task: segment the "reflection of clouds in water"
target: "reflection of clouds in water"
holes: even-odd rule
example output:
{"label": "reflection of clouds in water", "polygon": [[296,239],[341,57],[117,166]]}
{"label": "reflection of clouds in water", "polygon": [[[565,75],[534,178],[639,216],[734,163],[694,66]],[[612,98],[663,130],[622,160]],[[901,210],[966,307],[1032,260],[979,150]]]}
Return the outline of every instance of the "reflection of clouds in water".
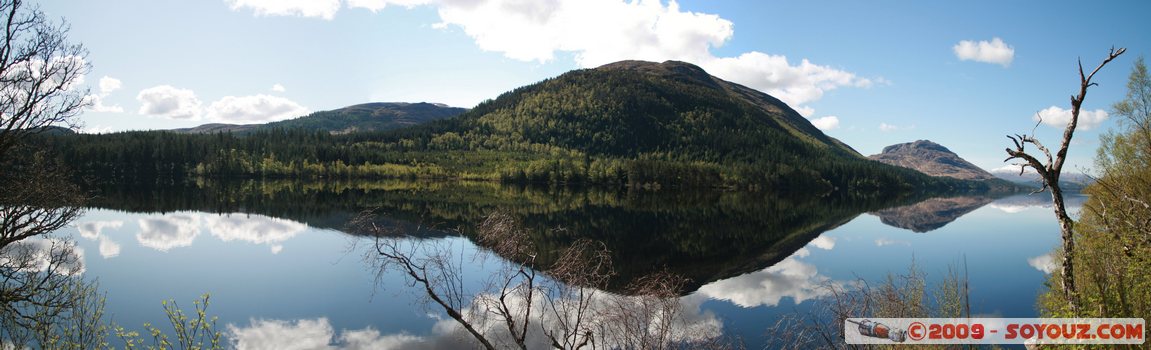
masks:
{"label": "reflection of clouds in water", "polygon": [[225,242],[238,241],[270,245],[272,253],[279,253],[283,248],[282,243],[306,230],[308,225],[288,220],[259,215],[227,214],[220,215],[214,214],[180,213],[139,219],[140,232],[137,236],[138,241],[144,246],[163,251],[178,247],[190,246],[203,229]]}
{"label": "reflection of clouds in water", "polygon": [[[227,326],[229,338],[237,349],[438,349],[475,348],[477,344],[468,332],[453,319],[448,318],[437,320],[428,336],[416,336],[405,333],[383,334],[370,327],[357,330],[344,330],[337,333],[326,318],[291,321],[273,320],[252,320],[248,327]],[[622,326],[620,320],[611,316],[619,314],[621,308],[637,307],[642,301],[640,297],[623,296],[597,291],[591,303],[589,316],[585,320],[596,333],[595,341],[606,348],[626,347],[627,343],[610,333]],[[721,335],[722,323],[714,314],[699,309],[704,298],[690,296],[676,299],[673,303],[684,323],[671,329],[671,342],[678,343],[702,340]],[[496,295],[481,294],[474,299],[469,310],[463,312],[476,329],[499,347],[511,347],[515,345],[507,337],[506,324],[500,319],[490,318],[493,314],[479,309]],[[550,343],[540,328],[560,329],[559,319],[554,313],[545,309],[547,301],[536,296],[532,304],[533,319],[526,342],[529,348],[550,348]],[[521,294],[513,293],[508,298],[521,298],[509,301],[512,313],[522,312],[522,307],[526,307]],[[647,331],[661,315],[652,315],[649,319],[638,322],[653,322],[639,325]]]}
{"label": "reflection of clouds in water", "polygon": [[827,250],[832,250],[834,247],[836,242],[835,239],[826,235],[821,235],[815,239],[810,242],[809,245],[822,249]]}
{"label": "reflection of clouds in water", "polygon": [[[806,247],[798,250],[790,256],[776,264],[763,270],[713,282],[701,287],[696,293],[715,299],[727,300],[742,307],[777,306],[784,297],[789,297],[797,304],[830,294],[831,288],[842,288],[849,283],[833,280],[818,273],[816,266],[799,260],[809,255],[810,251]],[[828,247],[827,241],[819,242],[821,237],[811,242],[808,246]]]}
{"label": "reflection of clouds in water", "polygon": [[200,217],[194,214],[170,214],[162,216],[138,219],[138,223],[141,230],[136,236],[139,243],[144,246],[166,252],[173,248],[190,246],[199,233]]}
{"label": "reflection of clouds in water", "polygon": [[281,243],[293,237],[307,229],[307,225],[289,220],[269,217],[260,215],[230,215],[213,216],[205,218],[205,225],[211,234],[226,242],[235,240],[253,243],[270,245],[272,253],[279,253],[283,248]]}
{"label": "reflection of clouds in water", "polygon": [[81,237],[99,241],[99,253],[104,258],[111,258],[119,255],[121,250],[121,246],[106,236],[103,232],[104,229],[118,229],[122,227],[125,222],[118,220],[111,221],[94,221],[81,224],[77,227]]}
{"label": "reflection of clouds in water", "polygon": [[99,238],[99,244],[98,248],[100,255],[104,258],[110,258],[115,257],[119,255],[121,250],[121,246],[104,235]]}
{"label": "reflection of clouds in water", "polygon": [[336,333],[327,318],[322,317],[315,319],[303,319],[292,322],[277,320],[252,320],[249,326],[241,328],[231,324],[227,326],[229,335],[235,347],[242,350],[269,349],[409,349],[424,343],[424,338],[403,334],[387,335],[381,336],[379,332],[369,327],[361,330],[344,330],[337,339]]}
{"label": "reflection of clouds in water", "polygon": [[[1010,214],[1020,213],[1032,209],[1049,209],[1053,207],[1050,194],[1046,192],[1033,194],[1023,195],[1018,195],[999,199],[988,206]],[[1081,209],[1084,203],[1088,197],[1084,195],[1069,194],[1064,196],[1065,205],[1069,215],[1076,216]]]}
{"label": "reflection of clouds in water", "polygon": [[104,229],[118,229],[123,226],[124,222],[119,220],[115,220],[111,221],[94,221],[81,224],[77,227],[79,232],[82,237],[93,240],[97,239],[101,236]]}
{"label": "reflection of clouds in water", "polygon": [[991,207],[1002,211],[1010,214],[1019,213],[1030,209],[1036,206],[1017,205],[1004,203],[1004,204],[995,203],[988,205]]}
{"label": "reflection of clouds in water", "polygon": [[911,246],[910,242],[901,240],[896,240],[890,239],[886,237],[881,237],[875,240],[875,244],[880,247],[894,245],[898,245]]}
{"label": "reflection of clouds in water", "polygon": [[84,250],[67,241],[51,238],[32,237],[6,245],[0,252],[0,267],[13,269],[24,272],[43,272],[50,271],[62,275],[70,275],[81,274],[85,273]]}
{"label": "reflection of clouds in water", "polygon": [[1040,256],[1032,257],[1027,259],[1028,265],[1029,265],[1038,270],[1047,274],[1052,273],[1059,266],[1054,260],[1052,253],[1048,253]]}

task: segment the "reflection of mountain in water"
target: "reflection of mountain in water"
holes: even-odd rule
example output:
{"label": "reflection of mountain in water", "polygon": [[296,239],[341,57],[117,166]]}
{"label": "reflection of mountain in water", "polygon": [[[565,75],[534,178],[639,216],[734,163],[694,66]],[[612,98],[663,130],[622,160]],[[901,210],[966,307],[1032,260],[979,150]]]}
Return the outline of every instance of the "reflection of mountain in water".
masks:
{"label": "reflection of mountain in water", "polygon": [[884,224],[913,231],[919,233],[927,232],[938,229],[952,222],[962,216],[992,202],[995,198],[984,196],[964,196],[966,197],[931,198],[915,204],[885,209],[870,213],[879,217]]}
{"label": "reflection of mountain in water", "polygon": [[[612,283],[613,289],[625,285],[630,279],[666,268],[690,279],[689,291],[709,282],[760,270],[784,260],[825,231],[848,222],[862,212],[891,205],[881,200],[858,201],[841,198],[768,198],[762,193],[700,192],[638,192],[518,187],[487,183],[388,182],[344,183],[339,182],[309,183],[265,181],[209,182],[152,188],[108,188],[101,191],[95,206],[128,211],[170,212],[190,210],[221,213],[242,212],[289,219],[316,227],[337,229],[354,234],[345,229],[351,218],[364,209],[374,208],[381,216],[379,224],[431,239],[450,234],[470,235],[484,216],[499,209],[517,216],[530,231],[543,266],[557,257],[558,252],[582,237],[603,241],[611,251],[617,277]],[[415,227],[434,228],[413,233]]]}

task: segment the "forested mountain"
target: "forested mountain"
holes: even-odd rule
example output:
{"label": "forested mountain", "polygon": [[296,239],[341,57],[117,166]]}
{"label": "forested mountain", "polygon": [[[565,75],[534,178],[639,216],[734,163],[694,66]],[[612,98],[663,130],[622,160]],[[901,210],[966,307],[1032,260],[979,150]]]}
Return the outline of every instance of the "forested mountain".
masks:
{"label": "forested mountain", "polygon": [[183,133],[210,133],[225,132],[242,133],[279,128],[290,129],[301,129],[342,133],[369,131],[384,131],[452,117],[463,113],[466,109],[431,103],[410,103],[396,102],[386,103],[379,102],[355,105],[334,110],[316,112],[298,118],[262,124],[237,125],[233,124],[205,124],[193,128],[177,129],[173,131]]}
{"label": "forested mountain", "polygon": [[[211,178],[422,178],[496,180],[507,182],[642,188],[726,188],[821,196],[836,193],[870,196],[894,196],[925,191],[986,190],[985,184],[928,176],[915,171],[867,160],[845,144],[822,133],[791,108],[769,95],[713,77],[694,65],[672,61],[661,63],[626,61],[591,69],[577,70],[502,94],[460,115],[399,129],[341,133],[322,112],[300,119],[273,124],[246,133],[182,134],[167,132],[135,132],[100,135],[45,136],[44,149],[58,153],[67,162],[98,178],[206,177]],[[342,121],[349,115],[368,115],[372,104],[340,110]],[[412,104],[406,106],[433,109],[438,106]],[[395,117],[397,124],[416,120]]]}

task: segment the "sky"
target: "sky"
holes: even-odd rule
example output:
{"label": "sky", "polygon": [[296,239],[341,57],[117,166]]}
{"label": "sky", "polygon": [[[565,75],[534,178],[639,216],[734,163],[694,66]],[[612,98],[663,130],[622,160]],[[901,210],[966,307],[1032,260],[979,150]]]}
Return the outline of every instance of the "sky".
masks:
{"label": "sky", "polygon": [[821,129],[867,155],[879,153],[884,146],[923,139],[939,143],[985,169],[1003,168],[1008,134],[1031,134],[1055,148],[1070,112],[1069,97],[1078,91],[1077,59],[1090,71],[1106,56],[1111,47],[1126,47],[1128,52],[1099,72],[1087,97],[1066,170],[1089,172],[1100,135],[1118,124],[1109,106],[1125,97],[1127,77],[1135,60],[1151,51],[1150,1],[769,1],[691,0],[676,1],[558,0],[41,0],[39,4],[48,17],[65,19],[71,26],[68,38],[87,47],[92,70],[85,78],[93,105],[80,118],[86,132],[182,128],[208,123],[247,124],[281,120],[366,102],[436,102],[466,108],[504,92],[573,70],[629,59],[654,61],[679,60],[697,64],[715,76],[766,92],[788,103]]}

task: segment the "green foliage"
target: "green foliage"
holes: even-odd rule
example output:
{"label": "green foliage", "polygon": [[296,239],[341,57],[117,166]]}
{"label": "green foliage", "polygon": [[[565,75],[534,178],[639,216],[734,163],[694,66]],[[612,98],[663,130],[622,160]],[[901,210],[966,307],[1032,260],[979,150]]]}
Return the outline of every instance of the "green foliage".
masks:
{"label": "green foliage", "polygon": [[[1127,98],[1113,106],[1114,114],[1120,118],[1120,128],[1107,133],[1102,137],[1095,164],[1102,175],[1084,191],[1090,196],[1076,225],[1074,260],[1078,293],[1081,305],[1079,315],[1072,315],[1066,301],[1057,290],[1048,291],[1040,300],[1041,311],[1047,316],[1114,317],[1128,317],[1151,318],[1151,103],[1151,81],[1142,58],[1136,62],[1129,79]],[[1048,284],[1056,287],[1060,282],[1060,276],[1054,273]]]}
{"label": "green foliage", "polygon": [[209,305],[210,295],[206,293],[194,302],[195,315],[190,318],[175,302],[170,300],[162,301],[163,308],[170,324],[174,328],[175,343],[163,330],[148,323],[143,324],[146,332],[151,339],[150,343],[143,338],[139,332],[127,330],[122,327],[115,327],[115,336],[123,340],[125,349],[145,348],[151,350],[179,349],[188,350],[223,349],[225,345],[221,343],[222,332],[218,331],[216,325],[217,318],[207,316],[207,309]]}

